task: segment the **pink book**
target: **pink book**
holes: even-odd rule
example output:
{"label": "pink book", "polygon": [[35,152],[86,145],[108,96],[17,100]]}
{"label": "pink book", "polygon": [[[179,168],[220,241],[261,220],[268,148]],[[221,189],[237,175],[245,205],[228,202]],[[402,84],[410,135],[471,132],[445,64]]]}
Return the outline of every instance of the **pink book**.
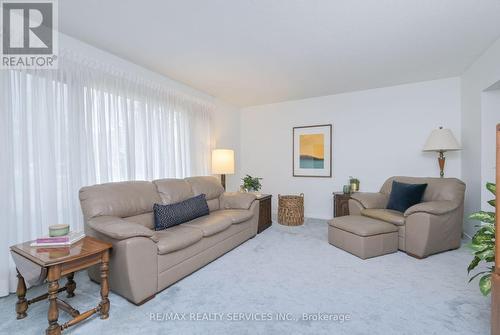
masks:
{"label": "pink book", "polygon": [[33,247],[43,247],[64,246],[68,246],[80,240],[86,236],[83,232],[70,232],[67,236],[49,237],[41,237],[29,244]]}
{"label": "pink book", "polygon": [[38,238],[36,239],[36,243],[40,244],[43,243],[43,244],[48,243],[64,243],[69,242],[69,236],[59,236],[55,237],[46,237]]}

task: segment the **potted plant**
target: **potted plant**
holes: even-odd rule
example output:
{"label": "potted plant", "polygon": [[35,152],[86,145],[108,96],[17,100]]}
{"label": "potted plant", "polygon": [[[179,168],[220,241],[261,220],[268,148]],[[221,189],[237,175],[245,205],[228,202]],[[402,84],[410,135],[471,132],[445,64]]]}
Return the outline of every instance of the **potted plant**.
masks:
{"label": "potted plant", "polygon": [[355,192],[359,191],[359,187],[360,183],[359,179],[355,178],[351,176],[349,178],[349,183],[351,187],[351,192]]}
{"label": "potted plant", "polygon": [[260,180],[262,180],[262,178],[257,177],[253,177],[247,174],[243,179],[242,177],[243,185],[242,184],[241,187],[242,191],[249,192],[258,192],[261,188],[262,186]]}
{"label": "potted plant", "polygon": [[[480,211],[470,215],[468,218],[482,222],[478,227],[481,228],[475,233],[469,246],[473,251],[474,257],[468,267],[468,274],[482,262],[485,262],[487,266],[486,270],[478,272],[470,278],[469,282],[482,275],[479,281],[479,287],[482,294],[486,296],[491,292],[491,275],[495,269],[494,265],[495,259],[495,221],[496,217],[495,212]],[[495,195],[496,193],[496,185],[492,183],[487,183],[486,188]],[[495,207],[495,200],[489,200],[488,204]]]}

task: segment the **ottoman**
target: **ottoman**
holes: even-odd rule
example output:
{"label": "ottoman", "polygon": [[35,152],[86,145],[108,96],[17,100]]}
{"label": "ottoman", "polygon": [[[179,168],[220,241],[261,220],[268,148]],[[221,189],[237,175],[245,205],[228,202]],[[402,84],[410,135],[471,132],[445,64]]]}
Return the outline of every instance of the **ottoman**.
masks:
{"label": "ottoman", "polygon": [[391,253],[396,252],[398,248],[398,227],[390,223],[367,217],[355,215],[349,215],[335,218],[329,222],[328,233],[329,243],[339,248],[364,259]]}

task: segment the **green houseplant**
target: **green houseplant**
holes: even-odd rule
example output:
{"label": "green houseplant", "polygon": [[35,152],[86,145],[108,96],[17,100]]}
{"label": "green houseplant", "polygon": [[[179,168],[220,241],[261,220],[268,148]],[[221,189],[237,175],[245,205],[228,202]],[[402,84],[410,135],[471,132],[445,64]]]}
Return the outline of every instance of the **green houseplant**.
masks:
{"label": "green houseplant", "polygon": [[262,185],[261,186],[260,180],[262,180],[262,178],[257,177],[253,177],[247,174],[242,180],[243,182],[242,189],[248,192],[257,192],[261,189]]}
{"label": "green houseplant", "polygon": [[356,192],[359,191],[360,182],[358,178],[355,178],[351,176],[349,178],[349,183],[351,186],[351,190],[352,192]]}
{"label": "green houseplant", "polygon": [[[486,296],[491,292],[491,275],[495,268],[495,221],[496,217],[495,212],[481,211],[469,215],[469,219],[477,220],[481,222],[479,230],[475,233],[469,246],[473,251],[474,257],[468,267],[468,274],[479,265],[483,260],[487,265],[487,269],[476,274],[470,278],[469,282],[470,282],[480,275],[479,283],[479,287],[482,294]],[[492,183],[487,183],[486,188],[495,195],[496,193],[496,185]],[[495,207],[495,200],[487,201],[491,206]]]}

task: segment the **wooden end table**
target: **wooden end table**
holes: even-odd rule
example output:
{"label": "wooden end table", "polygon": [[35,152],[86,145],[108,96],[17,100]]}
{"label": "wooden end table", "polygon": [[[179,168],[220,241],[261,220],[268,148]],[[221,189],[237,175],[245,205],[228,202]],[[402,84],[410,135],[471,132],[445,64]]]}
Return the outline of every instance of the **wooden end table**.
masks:
{"label": "wooden end table", "polygon": [[349,199],[351,198],[351,194],[345,194],[341,192],[334,192],[333,195],[333,217],[337,217],[349,215]]}
{"label": "wooden end table", "polygon": [[260,233],[271,226],[272,225],[271,208],[271,203],[272,195],[264,194],[262,194],[256,197],[259,202],[259,214],[258,229],[258,233]]}
{"label": "wooden end table", "polygon": [[[46,335],[59,335],[64,330],[88,318],[98,312],[101,319],[107,319],[109,315],[110,303],[108,298],[109,288],[108,281],[109,259],[109,252],[112,246],[110,243],[104,242],[91,237],[86,237],[68,247],[30,247],[31,241],[11,246],[11,254],[16,264],[18,275],[18,284],[16,293],[18,298],[16,305],[17,320],[27,317],[27,310],[29,305],[48,298],[49,302],[48,319],[49,326],[46,330]],[[58,293],[66,291],[68,299],[73,297],[76,286],[74,279],[74,273],[100,263],[101,285],[101,300],[96,307],[85,312],[81,313],[66,302],[57,297]],[[26,299],[26,286],[24,276],[29,276],[30,282],[41,283],[47,278],[49,292],[29,300]],[[59,309],[68,313],[74,318],[61,325],[58,324]],[[59,280],[63,277],[67,277],[67,284],[63,287],[59,287]]]}

